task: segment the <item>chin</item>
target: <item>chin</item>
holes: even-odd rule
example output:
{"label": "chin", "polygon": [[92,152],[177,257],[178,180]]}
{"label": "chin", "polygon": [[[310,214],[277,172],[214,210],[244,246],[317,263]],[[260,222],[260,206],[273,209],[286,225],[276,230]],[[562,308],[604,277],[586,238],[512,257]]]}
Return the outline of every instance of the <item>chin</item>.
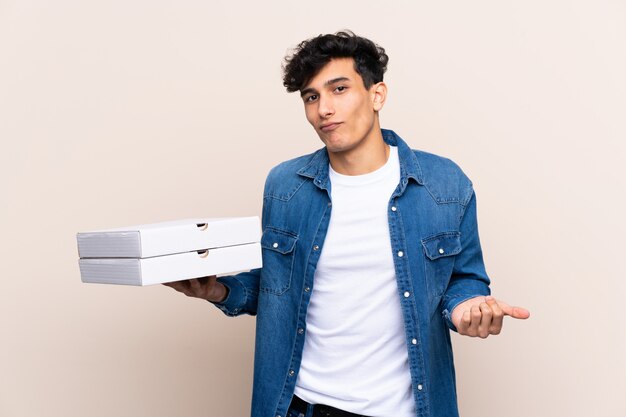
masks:
{"label": "chin", "polygon": [[351,148],[350,144],[344,139],[340,137],[334,139],[324,135],[319,134],[321,140],[330,152],[339,152],[347,150]]}

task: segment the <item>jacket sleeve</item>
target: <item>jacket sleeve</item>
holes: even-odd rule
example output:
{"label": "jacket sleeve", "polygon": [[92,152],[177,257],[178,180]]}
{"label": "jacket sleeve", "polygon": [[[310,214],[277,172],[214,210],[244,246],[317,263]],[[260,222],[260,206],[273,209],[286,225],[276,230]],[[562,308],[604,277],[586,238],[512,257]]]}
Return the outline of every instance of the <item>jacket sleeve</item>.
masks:
{"label": "jacket sleeve", "polygon": [[228,295],[221,303],[212,303],[228,316],[236,316],[242,314],[256,315],[257,308],[259,283],[261,268],[231,276],[220,277],[216,280],[226,286],[228,290]]}
{"label": "jacket sleeve", "polygon": [[[248,272],[244,272],[234,275],[220,277],[216,280],[226,286],[228,290],[228,296],[220,303],[212,303],[228,316],[236,316],[243,314],[256,315],[258,302],[259,289],[262,267]],[[262,230],[265,230],[266,222],[269,216],[268,212],[269,208],[264,197],[261,222]],[[276,168],[273,168],[270,172],[265,182],[264,189],[264,196],[268,194],[268,190],[274,180]]]}
{"label": "jacket sleeve", "polygon": [[465,198],[461,202],[462,211],[460,223],[461,243],[461,251],[456,256],[452,275],[443,297],[443,316],[449,326],[453,331],[457,331],[451,320],[451,314],[455,307],[462,302],[477,296],[485,296],[490,294],[489,286],[490,282],[485,269],[478,231],[477,221],[476,198],[471,183],[467,189]]}

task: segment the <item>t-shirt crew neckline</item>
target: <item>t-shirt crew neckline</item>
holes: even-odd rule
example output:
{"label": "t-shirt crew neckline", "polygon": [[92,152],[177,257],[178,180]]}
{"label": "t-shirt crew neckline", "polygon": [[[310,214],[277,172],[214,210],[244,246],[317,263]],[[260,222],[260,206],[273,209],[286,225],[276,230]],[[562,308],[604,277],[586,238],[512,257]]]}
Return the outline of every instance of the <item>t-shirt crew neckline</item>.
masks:
{"label": "t-shirt crew neckline", "polygon": [[379,181],[387,177],[390,171],[398,164],[393,162],[398,161],[398,152],[397,147],[389,145],[390,152],[387,160],[383,166],[369,173],[358,175],[347,175],[336,172],[329,163],[329,176],[332,183],[353,186],[368,184]]}

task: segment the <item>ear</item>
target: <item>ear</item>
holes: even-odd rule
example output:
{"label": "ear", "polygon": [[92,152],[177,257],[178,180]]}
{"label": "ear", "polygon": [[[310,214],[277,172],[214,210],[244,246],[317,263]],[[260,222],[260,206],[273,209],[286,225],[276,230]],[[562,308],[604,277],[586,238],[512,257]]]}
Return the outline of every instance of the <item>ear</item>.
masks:
{"label": "ear", "polygon": [[381,110],[384,105],[386,99],[387,93],[387,86],[383,81],[378,83],[374,84],[370,87],[370,92],[372,100],[373,110],[377,112]]}

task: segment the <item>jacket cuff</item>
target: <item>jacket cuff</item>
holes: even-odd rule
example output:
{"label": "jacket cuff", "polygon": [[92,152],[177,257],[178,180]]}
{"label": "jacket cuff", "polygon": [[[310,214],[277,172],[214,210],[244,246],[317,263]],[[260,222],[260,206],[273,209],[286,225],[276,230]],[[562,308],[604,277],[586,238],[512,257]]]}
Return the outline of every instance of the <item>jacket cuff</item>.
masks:
{"label": "jacket cuff", "polygon": [[486,296],[490,295],[490,291],[489,287],[481,283],[477,283],[469,292],[465,292],[461,294],[450,295],[444,296],[444,308],[442,312],[442,315],[446,323],[451,330],[457,332],[456,326],[452,323],[451,316],[453,311],[459,304],[472,298],[480,296]]}
{"label": "jacket cuff", "polygon": [[218,277],[217,281],[225,286],[229,292],[226,297],[222,302],[216,303],[212,302],[214,305],[228,316],[235,316],[240,314],[243,306],[245,305],[246,297],[246,291],[242,283],[234,277]]}

